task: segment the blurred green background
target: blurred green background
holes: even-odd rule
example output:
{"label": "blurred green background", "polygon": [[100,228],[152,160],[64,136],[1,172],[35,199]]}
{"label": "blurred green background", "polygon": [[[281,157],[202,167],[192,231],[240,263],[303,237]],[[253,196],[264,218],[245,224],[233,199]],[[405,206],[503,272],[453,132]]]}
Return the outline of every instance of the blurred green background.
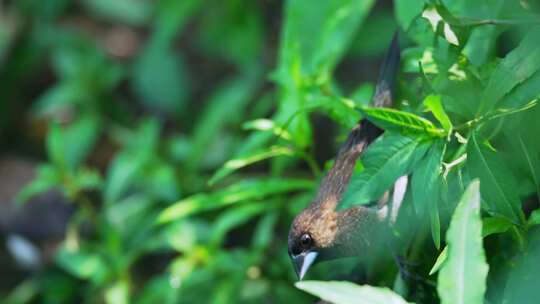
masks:
{"label": "blurred green background", "polygon": [[[309,201],[325,161],[331,159],[340,141],[334,137],[356,121],[355,112],[344,126],[335,125],[323,112],[311,116],[312,125],[307,123],[308,114],[298,112],[304,102],[285,91],[290,78],[284,44],[285,5],[283,1],[121,0],[17,0],[0,2],[0,204],[3,246],[0,258],[0,296],[14,303],[172,303],[305,302],[312,298],[293,287],[296,277],[287,256],[286,237],[291,218]],[[345,31],[337,33],[335,47],[316,55],[335,58],[301,58],[314,64],[305,68],[333,70],[341,53],[346,52],[345,60],[336,68],[341,90],[368,100],[378,72],[378,64],[396,27],[390,0],[376,3],[360,32],[359,24],[374,3],[366,1]],[[293,137],[298,150],[276,147],[254,157],[277,159],[248,167],[241,174],[209,184],[211,177],[228,159],[273,146],[281,137]],[[294,24],[296,13],[312,16],[300,25],[314,49],[324,40],[316,41],[317,30],[313,25],[334,8],[330,2],[318,7],[304,1],[286,13]],[[279,133],[266,117],[291,126],[291,132]],[[23,255],[15,260],[8,247]],[[324,79],[311,79],[319,83],[329,83]],[[31,242],[31,248],[17,237]]]}
{"label": "blurred green background", "polygon": [[[426,196],[414,212],[410,195],[406,197],[401,235],[413,250],[408,257],[420,263],[417,270],[424,278],[402,286],[396,265],[375,265],[366,271],[352,259],[319,264],[307,275],[322,280],[340,279],[391,287],[418,303],[438,302],[435,284],[428,274],[444,244],[444,231],[466,181],[478,176],[486,189],[510,178],[517,187],[508,187],[521,227],[495,217],[489,208],[482,213],[490,222],[486,247],[490,264],[488,298],[501,300],[501,276],[522,287],[511,259],[527,251],[527,260],[537,255],[524,248],[536,249],[533,225],[540,223],[540,212],[525,225],[525,217],[538,207],[538,171],[517,155],[522,147],[512,141],[513,134],[521,134],[531,155],[535,154],[539,111],[532,100],[540,95],[540,57],[532,35],[517,47],[532,24],[538,24],[539,5],[535,1],[489,0],[387,0],[284,1],[262,0],[0,0],[0,301],[11,303],[310,303],[317,299],[293,287],[297,279],[287,254],[287,233],[293,217],[309,203],[341,142],[361,116],[355,108],[369,103],[382,59],[396,28],[402,31],[403,61],[396,107],[441,123],[448,140],[439,138],[443,165],[455,163],[438,190],[433,200]],[[491,179],[473,160],[463,165],[466,146],[459,136],[482,139],[476,147],[480,156],[490,153],[510,162]],[[513,62],[525,53],[533,64]],[[485,108],[479,107],[480,96],[488,96]],[[533,270],[521,261],[519,271]],[[453,134],[452,125],[463,128]],[[515,18],[508,22],[493,18]]]}

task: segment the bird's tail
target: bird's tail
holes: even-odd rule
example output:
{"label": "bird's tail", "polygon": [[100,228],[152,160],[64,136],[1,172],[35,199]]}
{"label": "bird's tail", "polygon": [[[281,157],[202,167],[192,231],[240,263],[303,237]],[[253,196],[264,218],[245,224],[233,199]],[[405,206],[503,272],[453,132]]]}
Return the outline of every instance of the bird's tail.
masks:
{"label": "bird's tail", "polygon": [[392,95],[392,89],[394,85],[397,73],[400,63],[400,52],[398,40],[398,33],[397,32],[393,35],[392,41],[382,65],[373,98],[373,107],[391,107],[393,102]]}
{"label": "bird's tail", "polygon": [[[332,204],[331,208],[335,208],[336,204],[340,201],[343,194],[348,185],[355,166],[356,161],[368,145],[384,132],[366,119],[362,119],[349,134],[345,142],[341,147],[336,158],[333,166],[328,173],[321,184],[316,200],[316,202],[326,202]],[[399,67],[400,55],[398,44],[397,34],[395,34],[380,73],[373,100],[373,105],[377,107],[390,107],[392,104],[392,96],[391,91],[396,77],[396,73]]]}
{"label": "bird's tail", "polygon": [[[400,51],[397,30],[393,37],[380,71],[374,94],[372,98],[372,103],[374,107],[392,107],[393,103],[393,96],[392,92],[400,64]],[[362,143],[362,142],[369,144],[382,134],[382,130],[364,118],[358,124],[351,132],[348,137],[342,148],[342,151],[346,151],[352,149]],[[365,148],[366,144],[361,145]]]}

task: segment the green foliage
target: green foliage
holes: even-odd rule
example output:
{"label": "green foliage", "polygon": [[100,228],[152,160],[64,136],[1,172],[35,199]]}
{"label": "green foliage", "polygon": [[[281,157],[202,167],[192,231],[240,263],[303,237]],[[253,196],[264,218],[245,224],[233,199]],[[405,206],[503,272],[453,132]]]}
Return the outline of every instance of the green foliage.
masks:
{"label": "green foliage", "polygon": [[[58,189],[75,208],[61,243],[45,268],[8,291],[0,285],[0,296],[10,303],[311,303],[314,296],[336,303],[522,303],[534,298],[539,248],[540,134],[540,21],[540,8],[532,1],[489,0],[393,1],[393,6],[377,5],[371,0],[310,1],[306,0],[266,1],[185,1],[86,0],[8,1],[0,24],[0,142],[11,153],[41,160],[33,180],[18,193],[20,204],[51,189]],[[411,276],[402,276],[395,264],[367,262],[385,254],[370,251],[360,258],[319,264],[309,274],[320,281],[297,282],[287,254],[287,232],[294,217],[311,201],[340,144],[360,119],[367,119],[386,131],[363,152],[339,208],[344,209],[381,200],[400,176],[410,175],[402,206],[386,240],[388,251],[415,266],[405,269]],[[396,24],[399,28],[403,59],[392,109],[369,106],[378,69],[370,63],[382,58]],[[334,279],[362,281],[360,285]]]}
{"label": "green foliage", "polygon": [[442,266],[438,276],[438,292],[443,303],[483,303],[488,269],[482,242],[482,222],[480,216],[480,184],[478,180],[474,180],[467,188],[455,211],[447,233],[448,253],[448,257]]}
{"label": "green foliage", "polygon": [[385,108],[362,108],[361,111],[364,116],[382,129],[390,131],[396,131],[404,133],[408,132],[415,133],[423,133],[427,135],[438,136],[445,136],[444,131],[435,127],[432,122],[419,116],[406,112]]}
{"label": "green foliage", "polygon": [[417,213],[429,213],[431,228],[431,233],[436,247],[440,248],[440,222],[439,215],[440,191],[442,183],[442,158],[445,151],[444,143],[438,142],[433,145],[427,153],[426,157],[417,167],[413,175],[411,183],[411,188],[413,199],[413,204]]}
{"label": "green foliage", "polygon": [[426,152],[428,146],[422,137],[416,137],[406,136],[394,133],[387,133],[374,142],[364,154],[361,159],[363,165],[365,169],[361,172],[352,178],[349,188],[345,194],[343,199],[340,203],[340,208],[347,208],[357,204],[366,204],[375,201],[382,196],[384,192],[388,190],[400,176],[408,174],[411,171]]}
{"label": "green foliage", "polygon": [[486,201],[483,206],[486,210],[494,215],[506,218],[519,225],[523,218],[523,215],[519,203],[517,189],[517,185],[511,171],[498,156],[497,154],[480,144],[476,134],[472,134],[469,142],[467,148],[468,159],[467,164],[469,170],[469,174],[473,177],[479,177],[486,187],[491,190],[484,197]]}
{"label": "green foliage", "polygon": [[355,303],[362,304],[372,304],[395,303],[397,304],[408,303],[397,294],[386,288],[377,288],[369,286],[361,286],[348,282],[334,282],[305,281],[296,283],[297,287],[319,297],[324,300],[337,304],[351,304]]}

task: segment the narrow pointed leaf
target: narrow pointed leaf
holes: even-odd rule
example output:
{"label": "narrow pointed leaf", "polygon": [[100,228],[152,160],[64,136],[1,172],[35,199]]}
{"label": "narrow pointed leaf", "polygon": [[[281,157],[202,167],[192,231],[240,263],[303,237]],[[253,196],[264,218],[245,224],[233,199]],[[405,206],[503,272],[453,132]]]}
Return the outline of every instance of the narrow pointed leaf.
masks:
{"label": "narrow pointed leaf", "polygon": [[431,275],[435,273],[440,270],[440,269],[446,260],[448,256],[448,246],[445,246],[441,252],[440,253],[432,268],[429,273],[429,275]]}
{"label": "narrow pointed leaf", "polygon": [[259,150],[244,156],[229,160],[212,176],[208,183],[211,185],[222,179],[235,171],[239,169],[260,161],[279,156],[291,156],[295,154],[290,148],[278,146],[274,146],[266,150]]}
{"label": "narrow pointed leaf", "polygon": [[437,128],[432,122],[424,118],[414,114],[389,108],[383,108],[361,107],[360,112],[376,125],[385,130],[401,132],[405,132],[425,134],[438,137],[444,137],[446,132],[442,129]]}
{"label": "narrow pointed leaf", "polygon": [[478,180],[473,180],[464,193],[452,217],[450,226],[447,232],[448,256],[439,272],[437,290],[443,304],[479,304],[484,303],[484,295],[486,288],[486,281],[488,270],[482,240],[482,222],[480,216],[480,184]]}
{"label": "narrow pointed leaf", "polygon": [[435,117],[446,131],[452,130],[452,124],[449,118],[442,105],[441,96],[437,95],[428,95],[424,100],[424,104],[428,110],[432,112]]}
{"label": "narrow pointed leaf", "polygon": [[268,196],[303,190],[310,190],[315,185],[311,180],[283,178],[279,179],[269,178],[265,179],[245,180],[223,189],[212,193],[206,194],[202,193],[191,196],[175,203],[161,212],[157,221],[161,223],[168,222],[182,218],[201,212],[211,210],[249,200],[259,200]]}
{"label": "narrow pointed leaf", "polygon": [[444,149],[444,142],[438,142],[432,146],[426,156],[421,162],[417,168],[413,173],[412,180],[412,186],[413,204],[418,214],[424,214],[428,213],[430,217],[432,236],[436,247],[439,248],[440,244],[440,225],[438,209],[440,194],[440,185],[442,182],[442,161]]}

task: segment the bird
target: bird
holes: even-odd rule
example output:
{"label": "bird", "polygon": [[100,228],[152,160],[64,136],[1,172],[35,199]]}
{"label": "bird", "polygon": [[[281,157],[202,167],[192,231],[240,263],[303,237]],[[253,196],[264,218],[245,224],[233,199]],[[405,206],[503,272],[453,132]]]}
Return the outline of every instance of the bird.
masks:
{"label": "bird", "polygon": [[[313,263],[344,257],[359,256],[374,248],[380,239],[379,234],[385,231],[385,221],[387,221],[388,209],[386,205],[378,207],[355,206],[344,210],[337,210],[337,206],[348,185],[357,160],[368,145],[384,132],[368,120],[362,118],[350,132],[347,138],[340,148],[335,159],[334,164],[322,180],[317,194],[310,204],[296,216],[291,225],[288,237],[288,252],[297,275],[301,281]],[[372,100],[373,107],[391,107],[393,102],[392,89],[400,63],[400,52],[397,33],[395,33],[382,65]]]}

